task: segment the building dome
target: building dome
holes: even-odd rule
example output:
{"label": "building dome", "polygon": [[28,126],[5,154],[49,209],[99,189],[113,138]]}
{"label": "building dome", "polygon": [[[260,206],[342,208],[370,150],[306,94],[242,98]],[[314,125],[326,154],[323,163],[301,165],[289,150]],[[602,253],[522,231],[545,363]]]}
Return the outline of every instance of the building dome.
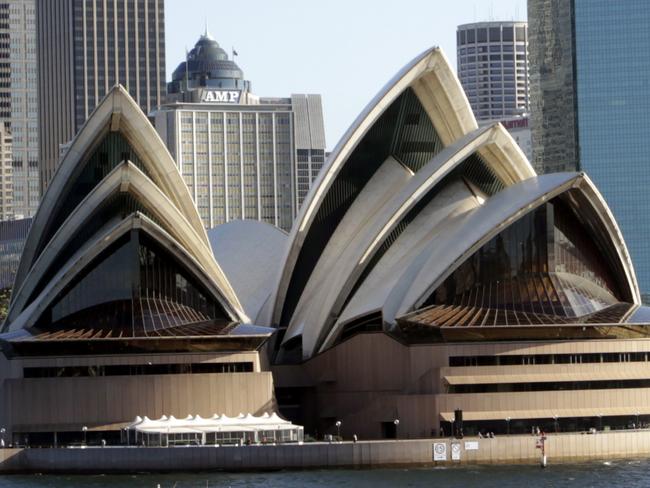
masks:
{"label": "building dome", "polygon": [[192,50],[187,55],[186,60],[180,63],[172,75],[172,80],[168,86],[168,93],[180,93],[190,90],[206,87],[212,88],[235,89],[249,91],[249,82],[245,80],[243,72],[234,61],[230,60],[226,52],[210,34],[206,31],[199,39]]}

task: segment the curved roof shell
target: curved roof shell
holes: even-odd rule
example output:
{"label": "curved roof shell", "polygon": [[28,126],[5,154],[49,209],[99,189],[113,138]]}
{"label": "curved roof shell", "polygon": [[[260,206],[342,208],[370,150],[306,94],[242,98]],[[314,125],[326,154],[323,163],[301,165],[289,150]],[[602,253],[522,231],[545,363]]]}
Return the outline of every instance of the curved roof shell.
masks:
{"label": "curved roof shell", "polygon": [[128,196],[142,206],[163,228],[189,251],[200,260],[206,271],[212,276],[219,276],[221,272],[213,258],[209,247],[205,246],[185,217],[158,187],[139,169],[129,161],[124,161],[109,173],[84,199],[72,212],[57,231],[36,261],[21,286],[12,295],[12,308],[7,319],[11,321],[33,294],[35,290],[51,277],[48,273],[55,264],[55,260],[63,255],[72,246],[79,242],[79,229],[84,229],[84,233],[103,222],[106,218],[116,219],[109,212],[102,212],[106,203],[112,203],[116,196]]}
{"label": "curved roof shell", "polygon": [[[41,317],[110,250],[127,235],[141,233],[167,251],[171,261],[187,272],[232,321],[281,328],[278,359],[306,358],[336,344],[363,322],[392,331],[398,320],[428,306],[443,285],[489,244],[539,210],[555,204],[570,213],[593,243],[585,266],[603,258],[606,304],[618,301],[639,305],[640,298],[634,270],[622,236],[604,200],[584,173],[571,173],[537,176],[516,143],[500,124],[478,128],[459,83],[441,51],[435,47],[419,55],[392,79],[363,111],[333,151],[310,192],[289,235],[260,222],[236,221],[206,232],[178,169],[151,125],[122,87],[115,87],[92,114],[63,157],[32,226],[22,258],[5,330],[13,331],[37,326]],[[590,279],[588,272],[575,275],[573,283],[582,284]],[[544,232],[556,232],[555,221],[547,220]],[[560,268],[545,272],[572,274]]]}
{"label": "curved roof shell", "polygon": [[434,47],[415,58],[382,89],[343,136],[314,184],[287,239],[281,270],[277,274],[272,306],[261,309],[260,321],[283,328],[282,344],[285,350],[299,349],[306,358],[336,343],[347,324],[378,313],[386,327],[398,317],[415,310],[466,256],[530,209],[573,188],[583,200],[576,211],[588,213],[590,231],[605,234],[601,248],[610,256],[626,300],[638,304],[639,294],[633,269],[625,244],[607,206],[584,174],[572,174],[538,177],[519,148],[501,124],[478,128],[462,88],[441,51]]}
{"label": "curved roof shell", "polygon": [[217,296],[224,309],[229,313],[232,319],[236,320],[237,312],[223,295],[219,288],[205,271],[197,260],[180,244],[157,224],[142,214],[135,213],[116,224],[109,225],[92,240],[87,242],[77,253],[71,257],[52,279],[48,281],[42,292],[13,320],[9,324],[8,331],[12,331],[34,327],[41,315],[65,287],[83,273],[101,253],[123,236],[134,229],[141,229],[150,236],[160,243],[197,278]]}
{"label": "curved roof shell", "polygon": [[[217,302],[230,321],[247,322],[247,317],[231,285],[214,258],[205,230],[186,186],[174,162],[151,124],[122,86],[116,86],[106,96],[94,111],[70,144],[45,195],[28,236],[15,284],[5,329],[10,330],[34,326],[45,309],[66,285],[81,276],[88,265],[113,242],[131,229],[138,229],[147,234],[172,259],[168,273],[176,266],[193,279],[207,295],[200,299],[207,303]],[[179,274],[174,284],[170,281],[165,291],[181,300],[178,306],[165,302],[168,298],[159,298],[163,313],[178,313],[188,320],[197,320],[203,315],[183,312],[183,300],[190,300],[183,277]]]}
{"label": "curved roof shell", "polygon": [[150,173],[152,179],[161,190],[183,213],[203,242],[208,243],[206,234],[196,208],[172,158],[159,136],[139,107],[122,86],[116,85],[104,98],[93,111],[82,127],[73,139],[59,162],[57,169],[43,196],[26,242],[16,278],[16,285],[20,286],[28,270],[33,264],[53,233],[52,227],[55,214],[60,210],[88,158],[109,132],[119,132],[138,155]]}
{"label": "curved roof shell", "polygon": [[396,318],[419,308],[430,294],[461,264],[472,254],[501,231],[537,207],[557,196],[576,190],[586,197],[586,201],[600,217],[592,220],[596,227],[594,235],[601,235],[606,241],[603,247],[608,248],[615,258],[614,262],[621,265],[620,272],[624,300],[633,303],[641,303],[633,268],[623,240],[614,220],[607,213],[607,207],[589,179],[583,173],[556,173],[532,178],[510,187],[487,200],[485,204],[441,226],[437,234],[420,254],[414,258],[392,289],[383,306],[383,317],[387,322],[394,323]]}
{"label": "curved roof shell", "polygon": [[208,235],[216,260],[220,265],[240,300],[246,314],[255,324],[265,324],[266,322],[258,318],[262,310],[268,306],[272,292],[272,284],[282,264],[277,258],[283,254],[287,241],[287,234],[279,228],[264,222],[253,220],[234,220],[208,230]]}

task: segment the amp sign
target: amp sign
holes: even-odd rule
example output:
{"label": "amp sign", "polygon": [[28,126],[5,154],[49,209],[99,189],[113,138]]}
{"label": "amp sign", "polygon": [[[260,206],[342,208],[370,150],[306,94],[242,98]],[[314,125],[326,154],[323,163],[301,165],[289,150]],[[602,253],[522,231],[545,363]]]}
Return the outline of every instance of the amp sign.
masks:
{"label": "amp sign", "polygon": [[203,90],[201,102],[214,103],[238,103],[240,96],[240,91],[218,90]]}

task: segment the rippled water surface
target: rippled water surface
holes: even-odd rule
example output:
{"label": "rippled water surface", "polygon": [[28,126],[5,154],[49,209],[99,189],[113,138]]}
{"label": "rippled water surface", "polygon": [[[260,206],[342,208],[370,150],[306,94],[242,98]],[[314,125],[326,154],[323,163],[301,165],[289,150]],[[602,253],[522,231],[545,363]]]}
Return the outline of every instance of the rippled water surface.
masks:
{"label": "rippled water surface", "polygon": [[197,473],[175,474],[99,475],[52,476],[48,475],[25,475],[0,476],[0,488],[73,488],[77,487],[92,488],[116,487],[133,488],[185,488],[246,487],[296,487],[313,486],[390,487],[400,486],[409,487],[496,487],[500,488],[517,487],[609,487],[616,486],[623,488],[650,487],[650,460],[645,461],[619,461],[571,465],[552,465],[543,470],[536,466],[491,466],[405,469],[290,471],[245,474],[241,473]]}

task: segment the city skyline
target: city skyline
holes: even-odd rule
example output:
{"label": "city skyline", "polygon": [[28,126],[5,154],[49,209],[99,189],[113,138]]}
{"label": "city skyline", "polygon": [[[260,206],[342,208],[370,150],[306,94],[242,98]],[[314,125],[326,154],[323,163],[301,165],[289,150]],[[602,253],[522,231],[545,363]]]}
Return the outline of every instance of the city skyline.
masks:
{"label": "city skyline", "polygon": [[[235,59],[251,83],[254,95],[266,96],[281,93],[318,93],[322,95],[328,150],[332,150],[356,116],[391,78],[395,72],[417,53],[435,45],[440,46],[454,68],[456,61],[456,27],[461,24],[486,20],[527,20],[526,0],[502,0],[495,2],[460,0],[451,5],[434,2],[425,3],[412,0],[400,3],[399,10],[390,2],[343,2],[339,0],[325,4],[284,0],[270,3],[253,0],[247,7],[256,15],[241,16],[240,8],[234,4],[219,4],[217,9],[209,0],[166,0],[165,5],[166,29],[167,80],[171,80],[171,73],[206,28],[231,56],[233,47],[238,54]],[[268,36],[250,34],[268,32]]]}
{"label": "city skyline", "polygon": [[558,462],[640,458],[650,453],[650,225],[644,196],[650,181],[647,90],[650,54],[638,49],[650,40],[650,0],[458,0],[450,7],[440,1],[316,2],[250,0],[244,9],[206,0],[12,0],[0,4],[0,59],[0,112],[0,215],[12,196],[11,174],[32,167],[40,172],[41,203],[32,218],[0,221],[0,473],[110,473],[340,467],[502,463]]}

